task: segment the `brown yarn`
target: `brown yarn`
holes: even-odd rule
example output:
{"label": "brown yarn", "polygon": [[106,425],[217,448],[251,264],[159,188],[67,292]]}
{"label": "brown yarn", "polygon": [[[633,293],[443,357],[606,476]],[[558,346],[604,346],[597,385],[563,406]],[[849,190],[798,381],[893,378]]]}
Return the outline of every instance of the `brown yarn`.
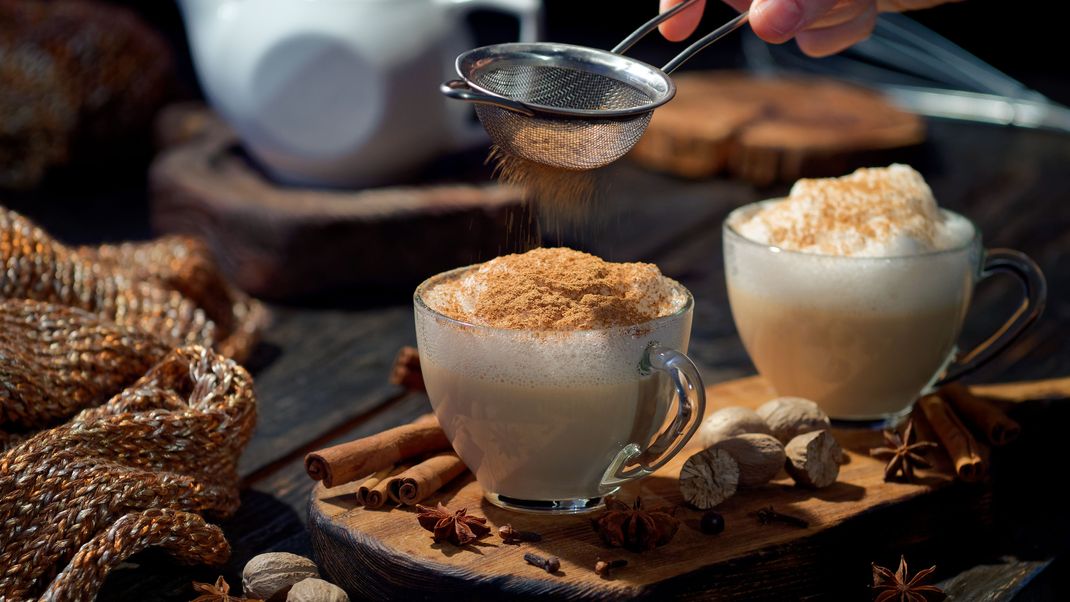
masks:
{"label": "brown yarn", "polygon": [[134,327],[157,336],[172,347],[188,344],[212,346],[222,353],[241,361],[255,344],[255,335],[265,320],[264,307],[224,283],[202,244],[187,238],[170,237],[151,242],[92,248],[71,249],[56,241],[26,218],[10,210],[0,209],[0,299],[28,299],[79,308],[120,325]]}
{"label": "brown yarn", "polygon": [[254,301],[227,282],[218,268],[207,246],[198,239],[182,236],[169,236],[147,242],[77,248],[77,254],[112,270],[127,271],[132,279],[153,281],[175,290],[196,304],[217,327],[215,348],[224,355],[242,361],[255,344],[257,335],[266,319],[266,313],[262,305]]}
{"label": "brown yarn", "polygon": [[0,600],[19,600],[40,596],[47,600],[88,600],[94,597],[109,570],[144,547],[161,545],[182,561],[221,563],[230,553],[222,532],[201,517],[226,517],[239,506],[237,460],[251,436],[256,414],[252,378],[235,360],[249,354],[266,314],[261,306],[225,283],[203,245],[186,238],[168,238],[146,243],[71,249],[57,242],[20,215],[0,207],[0,568]]}
{"label": "brown yarn", "polygon": [[141,512],[128,514],[119,519],[107,530],[102,532],[81,547],[66,568],[58,574],[41,597],[41,601],[58,602],[79,602],[92,600],[110,570],[130,556],[152,546],[163,546],[179,560],[189,564],[200,563],[218,565],[227,561],[230,549],[220,528],[206,523],[199,515],[167,509],[151,509]]}
{"label": "brown yarn", "polygon": [[134,328],[115,325],[80,309],[36,301],[11,300],[0,302],[0,428],[40,428],[73,415],[80,409],[105,402],[115,393],[136,380],[170,350],[159,338]]}
{"label": "brown yarn", "polygon": [[101,406],[85,409],[65,424],[33,435],[0,455],[0,567],[0,597],[19,599],[38,595],[52,582],[48,595],[56,599],[90,599],[109,570],[129,554],[149,545],[164,544],[182,559],[219,562],[229,554],[225,541],[188,513],[203,513],[222,518],[238,507],[237,460],[250,437],[255,421],[255,401],[251,376],[236,363],[197,345],[174,350],[139,380]]}

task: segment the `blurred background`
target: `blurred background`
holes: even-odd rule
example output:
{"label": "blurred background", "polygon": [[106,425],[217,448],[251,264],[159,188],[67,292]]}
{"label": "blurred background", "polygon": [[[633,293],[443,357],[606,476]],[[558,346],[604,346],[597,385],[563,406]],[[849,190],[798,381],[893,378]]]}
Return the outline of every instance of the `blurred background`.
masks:
{"label": "blurred background", "polygon": [[[149,2],[130,0],[1,0],[0,8],[0,107],[3,113],[0,187],[23,192],[45,185],[76,181],[80,187],[111,186],[114,173],[136,174],[142,172],[154,152],[146,123],[167,102],[203,98],[204,94],[193,65],[187,30],[177,1]],[[1059,102],[1070,102],[1070,84],[1064,55],[1055,48],[1063,32],[1060,19],[1045,17],[1036,6],[1027,11],[1011,10],[1003,2],[967,1],[911,13],[911,17],[1003,72]],[[627,2],[544,0],[542,39],[602,47],[610,47],[656,11],[655,0]],[[517,20],[496,11],[475,8],[465,19],[477,45],[517,39]],[[731,36],[692,60],[684,69],[744,68],[743,36]],[[660,65],[683,47],[652,35],[630,53],[635,57]],[[734,14],[731,8],[712,0],[698,32],[711,30]],[[47,61],[25,50],[36,44],[56,61]],[[104,157],[93,144],[106,136],[109,150]],[[43,104],[31,101],[37,93],[55,96]],[[78,134],[62,133],[78,120]],[[95,105],[86,112],[79,94]],[[103,11],[107,6],[120,7],[123,12]],[[227,56],[212,56],[213,61],[227,61]],[[77,43],[88,49],[78,56]],[[416,27],[411,35],[423,35]]]}
{"label": "blurred background", "polygon": [[[1065,26],[1060,19],[1045,14],[1038,4],[1027,11],[1013,10],[1005,3],[980,0],[967,0],[912,13],[911,17],[974,54],[984,61],[1061,103],[1070,103],[1070,70],[1065,57],[1058,49],[1058,42],[1066,35]],[[657,0],[632,0],[628,2],[613,2],[606,0],[545,0],[545,39],[601,47],[611,47],[656,10]],[[176,3],[114,0],[114,4],[131,8],[163,34],[174,49],[182,78],[189,94],[198,95],[199,90],[193,73],[181,17]],[[516,38],[516,21],[489,11],[480,11],[470,19],[479,34],[478,43],[492,43]],[[730,37],[696,58],[685,69],[709,67],[740,66],[740,39]],[[638,58],[654,63],[666,61],[682,46],[652,36],[631,53]],[[711,0],[698,33],[708,31],[730,18],[733,9]]]}

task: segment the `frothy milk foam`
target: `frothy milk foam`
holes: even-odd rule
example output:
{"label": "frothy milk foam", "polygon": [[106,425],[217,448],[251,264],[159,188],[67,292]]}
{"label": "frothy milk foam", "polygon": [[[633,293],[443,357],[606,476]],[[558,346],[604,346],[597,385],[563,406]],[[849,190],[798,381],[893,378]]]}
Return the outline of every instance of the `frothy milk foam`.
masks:
{"label": "frothy milk foam", "polygon": [[969,242],[974,233],[973,226],[960,216],[940,211],[931,190],[920,174],[909,166],[894,164],[886,168],[863,168],[841,178],[799,180],[783,202],[767,204],[750,213],[735,215],[730,223],[739,234],[750,240],[788,250],[817,254],[859,257],[889,257],[918,254],[959,247]]}
{"label": "frothy milk foam", "polygon": [[729,227],[746,241],[727,234],[725,248],[729,296],[737,328],[756,366],[781,394],[809,397],[820,403],[831,416],[845,418],[877,418],[903,410],[934,377],[950,355],[969,303],[978,253],[973,225],[965,218],[939,209],[928,186],[917,172],[907,166],[894,165],[884,169],[863,169],[840,179],[800,180],[787,198],[740,208],[728,220]]}
{"label": "frothy milk foam", "polygon": [[[524,500],[548,501],[598,497],[606,493],[599,488],[603,472],[627,443],[646,444],[663,421],[671,394],[669,381],[658,373],[640,376],[639,362],[651,340],[685,352],[690,331],[689,295],[679,284],[657,273],[656,287],[633,299],[635,308],[662,298],[652,317],[659,318],[639,324],[605,326],[596,329],[576,330],[488,327],[474,315],[478,295],[488,290],[487,276],[504,268],[493,261],[432,283],[417,294],[431,309],[459,321],[417,309],[417,332],[424,378],[436,414],[456,450],[487,491]],[[605,316],[591,315],[596,324]]]}

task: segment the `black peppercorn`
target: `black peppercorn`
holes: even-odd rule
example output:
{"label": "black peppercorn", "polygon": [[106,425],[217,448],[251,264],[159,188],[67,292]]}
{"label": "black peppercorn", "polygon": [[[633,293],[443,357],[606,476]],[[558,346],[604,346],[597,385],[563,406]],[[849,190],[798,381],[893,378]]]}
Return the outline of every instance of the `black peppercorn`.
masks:
{"label": "black peppercorn", "polygon": [[725,525],[724,518],[720,513],[711,510],[706,512],[703,516],[700,523],[701,530],[707,534],[718,534],[723,532]]}

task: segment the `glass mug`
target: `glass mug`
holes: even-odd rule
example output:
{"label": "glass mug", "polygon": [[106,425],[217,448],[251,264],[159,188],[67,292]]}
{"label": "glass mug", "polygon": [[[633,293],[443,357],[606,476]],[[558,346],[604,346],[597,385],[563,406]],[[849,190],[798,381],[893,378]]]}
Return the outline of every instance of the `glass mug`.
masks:
{"label": "glass mug", "polygon": [[[945,211],[949,218],[960,219],[972,229],[972,237],[958,248],[891,257],[860,257],[823,255],[785,250],[744,238],[730,224],[776,199],[744,206],[732,212],[723,225],[725,271],[730,303],[737,330],[758,371],[780,395],[800,396],[817,402],[833,419],[844,422],[893,423],[909,412],[918,396],[979,368],[1007,347],[1041,315],[1047,287],[1039,267],[1023,253],[1005,249],[982,249],[979,229],[964,217]],[[969,353],[956,360],[956,343],[977,281],[1002,272],[1018,277],[1024,288],[1025,304],[994,336]]]}
{"label": "glass mug", "polygon": [[[418,287],[414,296],[416,331],[424,380],[434,412],[458,455],[473,472],[489,502],[508,509],[546,513],[577,513],[601,507],[603,497],[616,491],[623,483],[649,474],[673,458],[696,432],[705,410],[705,391],[696,367],[686,355],[694,306],[692,294],[674,282],[687,301],[673,314],[636,325],[595,330],[563,331],[510,330],[466,323],[434,311],[424,302],[425,291],[446,280],[459,277],[468,267],[433,276]],[[677,407],[671,422],[655,437],[658,428],[665,424],[671,404]]]}

